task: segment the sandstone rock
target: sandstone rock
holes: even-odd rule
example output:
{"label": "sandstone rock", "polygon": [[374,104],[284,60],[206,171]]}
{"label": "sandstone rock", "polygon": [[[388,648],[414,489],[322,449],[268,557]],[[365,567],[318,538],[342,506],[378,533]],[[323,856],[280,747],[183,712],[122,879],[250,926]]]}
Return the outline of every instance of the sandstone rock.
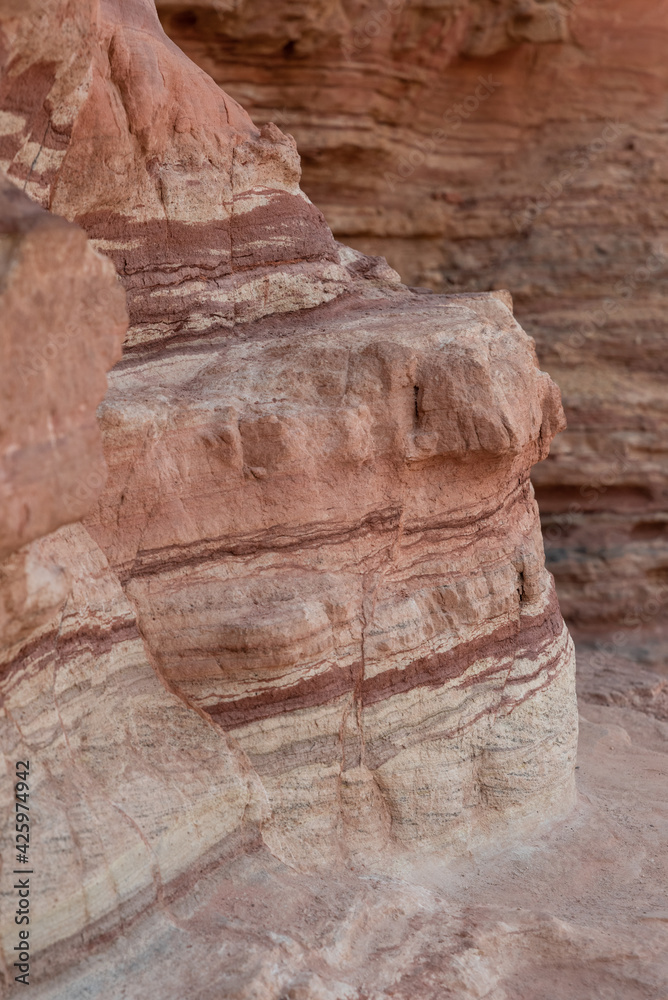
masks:
{"label": "sandstone rock", "polygon": [[313,4],[158,0],[166,31],[260,122],[273,121],[294,134],[303,159],[305,189],[321,208],[336,235],[364,252],[384,255],[408,283],[443,292],[511,288],[519,320],[536,339],[540,360],[561,388],[569,425],[550,458],[533,473],[546,530],[548,565],[555,574],[565,616],[580,638],[595,647],[622,621],[629,663],[637,656],[664,673],[668,640],[665,591],[668,544],[664,521],[668,491],[666,441],[666,267],[664,186],[667,3],[642,0],[531,2],[380,2],[373,6],[354,0]]}
{"label": "sandstone rock", "polygon": [[83,516],[105,483],[106,472],[95,408],[106,390],[106,371],[118,357],[127,322],[125,299],[110,262],[93,251],[80,228],[43,210],[4,178],[0,190],[2,413],[0,612],[0,742],[6,763],[0,783],[2,881],[1,978],[4,988],[13,983],[12,959],[18,928],[14,921],[14,764],[30,761],[31,872],[40,872],[33,882],[32,952],[52,974],[69,960],[78,937],[112,934],[149,905],[164,906],[165,890],[197,861],[239,847],[233,837],[246,822],[246,837],[266,810],[259,782],[238,752],[228,747],[220,731],[191,711],[161,684],[147,658],[132,608],[98,547],[80,525],[56,528]]}
{"label": "sandstone rock", "polygon": [[601,993],[617,1000],[654,1000],[667,990],[668,913],[665,908],[667,811],[665,791],[668,774],[668,726],[629,709],[587,706],[582,719],[578,765],[580,804],[567,823],[546,827],[491,855],[476,851],[447,866],[433,860],[395,874],[385,871],[318,870],[305,877],[272,857],[264,848],[218,862],[167,899],[165,906],[149,908],[104,949],[91,947],[81,961],[31,988],[38,1000],[76,1000],[91,996],[129,1000],[158,996],[166,1000],[230,998],[237,1000],[363,1000],[368,996],[406,1000],[452,996],[461,999],[573,1000]]}
{"label": "sandstone rock", "polygon": [[542,546],[528,470],[546,451],[563,417],[554,385],[536,367],[532,344],[501,302],[488,296],[448,300],[397,293],[390,301],[317,311],[282,324],[281,336],[268,321],[249,326],[245,338],[130,358],[117,368],[100,415],[111,482],[87,525],[121,577],[154,660],[173,688],[232,732],[263,780],[273,811],[270,840],[277,855],[309,861],[402,846],[457,850],[507,824],[567,808],[572,800],[572,761],[576,732],[572,708],[572,652],[543,563]]}
{"label": "sandstone rock", "polygon": [[[79,524],[62,529],[21,549],[0,565],[0,597],[11,600],[9,627],[2,628],[0,741],[7,761],[0,784],[3,870],[14,865],[14,831],[8,817],[14,813],[14,761],[29,761],[31,840],[29,851],[32,891],[31,949],[40,956],[33,967],[34,977],[53,976],[79,954],[82,939],[94,942],[123,932],[123,927],[149,908],[165,908],[181,877],[227,853],[239,853],[242,821],[248,838],[266,810],[258,781],[238,751],[228,746],[222,731],[193,711],[161,684],[146,656],[132,608],[99,548]],[[18,940],[12,879],[2,878],[2,943],[5,985],[10,985],[11,951]]]}
{"label": "sandstone rock", "polygon": [[4,178],[0,192],[2,346],[2,419],[0,609],[0,741],[6,763],[0,782],[2,883],[0,887],[2,985],[14,985],[13,950],[17,942],[14,878],[14,762],[29,761],[31,840],[29,851],[33,892],[31,948],[51,977],[76,954],[82,940],[113,935],[145,908],[161,907],[181,876],[227,852],[239,853],[239,837],[249,840],[268,807],[260,783],[239,751],[229,747],[222,732],[168,691],[149,662],[133,610],[99,548],[81,525],[58,526],[81,518],[104,485],[107,473],[95,409],[106,389],[106,371],[118,357],[127,325],[125,298],[111,263],[94,251],[80,228],[42,209]]}
{"label": "sandstone rock", "polygon": [[0,375],[2,394],[0,426],[0,558],[68,522],[76,521],[87,511],[104,484],[106,473],[95,409],[106,389],[106,372],[120,355],[120,345],[128,324],[123,295],[110,263],[91,249],[82,230],[42,210],[4,178],[0,177]]}
{"label": "sandstone rock", "polygon": [[[390,990],[393,978],[422,979],[422,954],[444,927],[437,983],[471,998],[502,982],[492,968],[508,940],[501,931],[482,970],[475,947],[461,957],[458,936],[468,925],[435,901],[432,929],[414,936],[425,894],[418,880],[396,899],[396,884],[428,855],[437,867],[464,852],[514,843],[573,809],[576,733],[573,650],[545,566],[529,471],[564,424],[558,390],[537,365],[533,343],[512,317],[508,295],[424,296],[403,287],[385,262],[336,245],[321,215],[299,191],[295,147],[273,127],[261,131],[163,36],[149,0],[53,3],[6,6],[0,12],[5,167],[34,199],[80,223],[116,265],[128,295],[131,329],[99,415],[110,480],[84,520],[26,544],[0,564],[2,607],[2,745],[9,761],[30,755],[34,842],[29,850],[41,883],[32,926],[34,985],[43,997],[123,996],[356,997],[373,976],[376,990]],[[3,859],[11,846],[12,768],[2,778]],[[2,900],[3,977],[9,984],[15,925]],[[244,913],[256,907],[273,919],[249,935]],[[290,928],[305,922],[325,941],[296,943]],[[375,903],[371,884],[381,871],[394,879]],[[327,897],[310,922],[314,886]],[[389,963],[382,950],[396,945],[402,956]],[[503,969],[522,969],[514,950]],[[39,488],[54,488],[46,466]]]}
{"label": "sandstone rock", "polygon": [[0,137],[0,166],[46,207],[83,226],[97,248],[113,259],[127,293],[131,324],[126,346],[177,337],[202,338],[209,330],[230,327],[264,315],[315,306],[339,296],[362,272],[373,282],[398,283],[398,279],[383,261],[359,262],[359,255],[339,250],[322,215],[299,190],[300,165],[294,142],[270,124],[257,129],[242,109],[215,86],[162,32],[151,0],[88,0],[84,5],[52,0],[48,3],[0,11],[0,30],[4,35],[3,89],[0,96],[5,134]]}

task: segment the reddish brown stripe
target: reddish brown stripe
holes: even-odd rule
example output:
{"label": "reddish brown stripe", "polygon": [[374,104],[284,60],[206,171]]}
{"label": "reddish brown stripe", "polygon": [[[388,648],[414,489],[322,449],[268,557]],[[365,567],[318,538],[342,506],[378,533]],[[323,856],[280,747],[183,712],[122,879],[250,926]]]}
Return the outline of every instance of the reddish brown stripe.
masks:
{"label": "reddish brown stripe", "polygon": [[[79,216],[75,220],[91,238],[117,242],[120,246],[104,247],[104,253],[111,258],[126,287],[154,287],[162,285],[166,288],[188,278],[225,276],[231,273],[230,258],[231,252],[230,219],[217,220],[197,224],[161,219],[138,222],[110,211],[100,211]],[[157,272],[164,272],[162,279],[156,277]],[[207,275],[200,274],[200,269],[206,271]],[[129,242],[138,244],[128,248]]]}
{"label": "reddish brown stripe", "polygon": [[[394,301],[383,299],[375,304],[352,290],[328,302],[288,313],[272,314],[249,322],[233,329],[207,330],[205,340],[193,342],[192,337],[173,335],[166,339],[125,348],[123,360],[116,365],[116,371],[142,366],[150,359],[176,354],[186,357],[196,354],[214,354],[223,349],[232,341],[266,341],[278,336],[285,337],[287,333],[321,333],[323,322],[335,322],[341,317],[348,319],[352,316],[358,316],[361,323],[367,318],[372,321],[381,310],[386,314],[388,310],[398,312],[411,301],[409,296]],[[439,305],[445,309],[444,297],[439,297]],[[258,269],[258,275],[266,272],[262,269]]]}
{"label": "reddish brown stripe", "polygon": [[303,549],[340,544],[377,531],[396,532],[401,514],[400,507],[391,507],[384,510],[374,510],[352,525],[333,528],[318,522],[297,527],[286,525],[276,525],[267,531],[245,536],[234,535],[215,539],[203,539],[191,544],[160,549],[145,550],[138,554],[133,565],[115,568],[123,584],[136,577],[158,575],[175,569],[216,561],[225,556],[253,556],[260,552],[298,548]]}
{"label": "reddish brown stripe", "polygon": [[[452,740],[460,735],[484,717],[498,713],[500,709],[513,710],[551,684],[560,665],[561,653],[559,652],[532,674],[499,682],[505,692],[509,683],[523,683],[544,674],[542,684],[522,693],[521,697],[511,698],[504,695],[492,705],[488,705],[468,719],[449,729],[436,731],[432,730],[417,737],[408,731],[384,734],[373,740],[365,740],[365,764],[374,771],[408,746],[414,746],[420,743],[436,739]],[[490,669],[483,675],[478,675],[476,681],[482,677],[488,677],[499,670]],[[491,747],[488,752],[495,752]]]}
{"label": "reddish brown stripe", "polygon": [[5,664],[0,664],[0,676],[4,680],[19,668],[30,666],[46,657],[50,659],[56,657],[62,661],[76,656],[84,650],[89,650],[97,656],[105,655],[118,643],[141,638],[136,624],[121,620],[105,628],[85,627],[64,638],[55,630],[25,644],[17,655]]}
{"label": "reddish brown stripe", "polygon": [[[396,533],[401,515],[401,507],[394,506],[379,510],[373,510],[357,521],[344,527],[318,522],[299,526],[275,525],[269,530],[248,535],[233,535],[201,539],[195,542],[154,549],[140,550],[132,564],[114,565],[123,585],[132,578],[165,573],[174,569],[217,561],[227,556],[251,556],[263,551],[319,547],[344,543],[373,532]],[[529,487],[528,478],[523,478],[501,502],[494,498],[495,506],[487,510],[470,512],[450,511],[440,514],[428,521],[422,520],[414,524],[407,520],[403,527],[403,538],[417,535],[424,539],[444,532],[449,536],[456,536],[472,524],[476,524],[476,541],[483,537],[485,523],[503,510],[508,511],[516,504],[526,502]]]}
{"label": "reddish brown stripe", "polygon": [[237,212],[231,218],[232,262],[234,272],[254,267],[279,263],[306,261],[338,261],[336,246],[323,215],[315,206],[297,196],[286,193],[274,193],[268,205],[257,207],[247,212]]}
{"label": "reddish brown stripe", "polygon": [[[201,223],[191,223],[158,219],[139,223],[108,211],[81,215],[75,220],[91,237],[119,244],[99,248],[112,259],[125,288],[132,327],[153,326],[157,321],[170,327],[161,335],[187,336],[192,312],[209,316],[220,326],[234,322],[247,306],[234,302],[231,287],[229,303],[220,302],[220,283],[234,275],[249,271],[261,277],[267,268],[273,273],[277,267],[313,261],[334,261],[338,260],[334,241],[320,212],[301,197],[267,188],[270,204],[233,214],[229,218]],[[190,290],[186,283],[192,280],[207,282],[205,289]],[[180,296],[147,294],[168,291],[180,286]],[[189,335],[201,336],[201,329]]]}
{"label": "reddish brown stripe", "polygon": [[342,667],[337,664],[326,672],[310,678],[304,678],[288,688],[272,688],[257,695],[225,702],[207,708],[208,713],[226,730],[235,728],[257,721],[297,710],[331,702],[347,692],[352,692],[355,687],[356,678],[362,666],[361,661],[357,661],[348,667]]}
{"label": "reddish brown stripe", "polygon": [[[525,617],[518,622],[509,623],[482,637],[461,644],[449,651],[421,658],[401,669],[390,670],[364,681],[362,685],[361,701],[364,708],[419,687],[438,687],[465,674],[476,661],[489,657],[499,662],[484,674],[464,679],[464,686],[474,685],[505,668],[500,663],[505,657],[520,655],[534,661],[546,642],[561,634],[563,624],[556,597],[553,592],[544,613],[536,618]],[[256,695],[218,703],[206,710],[225,729],[231,729],[289,712],[325,704],[355,690],[355,680],[362,666],[358,661],[348,668],[334,666],[326,673],[303,679],[289,688],[273,688]],[[538,674],[554,665],[550,661],[539,669]]]}
{"label": "reddish brown stripe", "polygon": [[266,193],[271,196],[270,203],[223,219],[197,223],[159,219],[138,222],[110,211],[101,211],[78,216],[75,220],[91,238],[117,242],[119,246],[104,247],[104,251],[113,261],[127,288],[168,288],[188,278],[203,279],[221,277],[262,266],[304,261],[337,260],[334,242],[319,211],[300,197],[268,188]]}
{"label": "reddish brown stripe", "polygon": [[[442,685],[444,681],[462,676],[475,662],[491,656],[498,660],[517,655],[520,648],[525,659],[536,659],[545,642],[561,634],[563,623],[555,592],[552,592],[549,602],[543,614],[537,618],[523,617],[517,622],[510,622],[487,635],[462,643],[450,650],[418,659],[404,668],[385,671],[364,681],[363,688],[363,704],[367,706],[418,687],[436,687]],[[481,678],[477,676],[467,680],[467,686],[478,683]]]}

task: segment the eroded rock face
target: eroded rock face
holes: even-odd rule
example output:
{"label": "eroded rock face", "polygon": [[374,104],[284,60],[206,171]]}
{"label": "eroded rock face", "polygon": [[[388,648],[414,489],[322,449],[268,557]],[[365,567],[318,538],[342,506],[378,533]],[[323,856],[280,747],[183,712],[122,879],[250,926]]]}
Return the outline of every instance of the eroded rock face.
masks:
{"label": "eroded rock face", "polygon": [[[82,225],[97,247],[113,260],[126,290],[131,323],[126,347],[177,336],[197,337],[265,315],[315,306],[339,296],[355,279],[321,214],[299,190],[300,165],[294,142],[269,123],[261,129],[163,34],[151,0],[90,0],[77,6],[63,0],[51,0],[48,5],[2,10],[0,24],[5,40],[3,79],[0,165],[42,205]],[[379,265],[391,282],[399,281],[385,265]]]}
{"label": "eroded rock face", "polygon": [[[81,937],[117,936],[124,924],[148,908],[164,906],[165,893],[204,859],[239,852],[238,836],[244,821],[248,837],[266,809],[259,783],[248,765],[215,726],[201,718],[161,684],[146,655],[133,610],[98,546],[81,525],[72,525],[24,547],[0,564],[0,593],[10,622],[3,622],[0,679],[3,703],[0,738],[5,756],[13,764],[3,772],[0,793],[5,823],[3,858],[14,860],[14,836],[7,817],[14,812],[14,761],[30,761],[31,871],[39,871],[39,912],[34,904],[30,943],[41,956],[36,978],[52,977],[81,953]],[[2,947],[6,963],[16,942],[15,893],[7,879],[3,885]]]}
{"label": "eroded rock face", "polygon": [[229,92],[241,100],[257,122],[274,121],[295,135],[303,159],[305,189],[323,210],[336,235],[366,253],[384,254],[409,284],[445,291],[511,288],[519,320],[537,340],[539,359],[561,388],[570,428],[533,476],[546,530],[548,564],[555,574],[564,613],[581,641],[592,646],[616,633],[614,652],[603,646],[598,657],[640,659],[654,669],[665,670],[668,546],[666,528],[666,263],[664,197],[667,4],[644,1],[510,3],[382,1],[370,6],[354,0],[314,4],[161,0],[158,4],[166,31]]}
{"label": "eroded rock face", "polygon": [[[227,871],[234,887],[252,870],[260,883],[272,883],[275,869],[345,873],[347,866],[400,873],[420,855],[443,859],[515,839],[573,808],[576,729],[573,650],[546,569],[529,471],[564,424],[558,391],[537,365],[533,343],[513,318],[509,295],[425,296],[405,288],[385,262],[336,245],[323,219],[300,192],[294,146],[272,127],[261,131],[163,36],[150,2],[54,3],[2,8],[4,149],[8,174],[42,204],[80,223],[115,264],[128,296],[131,328],[98,416],[110,476],[99,499],[87,494],[85,519],[21,546],[1,564],[3,745],[10,760],[30,758],[35,839],[30,858],[45,875],[32,939],[41,962],[34,977],[43,996],[130,995],[140,980],[108,978],[129,927],[149,924],[149,950],[170,949],[161,921],[185,930],[203,881]],[[345,983],[326,983],[302,961],[304,977],[272,979],[272,951],[261,938],[258,967],[242,969],[235,995],[253,997],[354,995]],[[119,293],[105,266],[73,225],[53,221],[80,252]],[[112,360],[120,327],[98,325],[94,309],[90,322]],[[10,955],[15,927],[3,904],[2,948]],[[88,286],[69,285],[72,311],[89,301]],[[13,812],[11,770],[0,787],[5,812]],[[474,997],[478,987],[465,970],[452,980]],[[44,302],[57,295],[43,256]],[[200,926],[204,941],[220,926],[209,913]],[[208,991],[219,990],[218,959],[212,960]],[[40,314],[40,297],[23,292],[21,303]],[[43,467],[39,488],[54,490],[52,468]],[[388,902],[382,902],[378,934],[384,936]],[[165,995],[177,996],[182,981],[172,978]]]}
{"label": "eroded rock face", "polygon": [[92,251],[82,230],[42,210],[0,174],[0,378],[3,410],[0,426],[0,559],[32,540],[84,515],[104,484],[106,473],[95,410],[106,390],[106,372],[118,358],[127,323],[124,297],[110,262]]}
{"label": "eroded rock face", "polygon": [[432,856],[396,875],[382,868],[376,871],[324,868],[305,876],[272,856],[265,847],[218,860],[197,878],[133,921],[128,931],[48,982],[31,987],[38,1000],[79,1000],[92,995],[131,1000],[234,997],[243,1000],[363,1000],[370,995],[383,1000],[431,1000],[436,997],[478,1000],[486,995],[497,1000],[572,1000],[598,991],[620,1000],[654,1000],[666,992],[668,936],[665,901],[668,861],[663,847],[668,827],[665,792],[668,769],[668,727],[630,709],[585,706],[578,758],[581,801],[567,822],[542,829],[500,852],[468,855],[447,866]]}
{"label": "eroded rock face", "polygon": [[[14,762],[28,761],[30,839],[28,873],[39,871],[39,913],[32,912],[30,954],[40,956],[38,978],[51,978],[80,954],[82,936],[113,935],[145,909],[164,905],[166,886],[175,886],[198,862],[239,852],[239,838],[251,841],[267,811],[266,796],[246,759],[211,721],[200,717],[164,686],[152,666],[137,627],[135,613],[101,550],[81,524],[72,524],[90,509],[107,476],[95,408],[106,391],[106,370],[118,359],[127,324],[125,298],[111,263],[94,251],[80,228],[43,210],[3,177],[0,198],[2,348],[2,500],[0,585],[0,744],[7,764],[0,780],[3,874],[22,861],[15,849]],[[17,943],[16,893],[11,876],[2,880],[0,944],[3,956],[2,987],[14,985],[14,947]]]}
{"label": "eroded rock face", "polygon": [[543,563],[542,542],[527,468],[544,454],[563,417],[555,387],[536,367],[532,345],[503,303],[489,296],[445,300],[397,292],[392,299],[339,311],[326,309],[284,324],[280,338],[271,324],[252,326],[246,339],[130,359],[116,370],[100,417],[111,471],[110,486],[87,525],[122,577],[152,655],[169,683],[233,734],[264,781],[272,806],[276,853],[327,857],[400,844],[452,848],[488,835],[491,816],[503,823],[569,803],[575,727],[572,711],[572,652]]}

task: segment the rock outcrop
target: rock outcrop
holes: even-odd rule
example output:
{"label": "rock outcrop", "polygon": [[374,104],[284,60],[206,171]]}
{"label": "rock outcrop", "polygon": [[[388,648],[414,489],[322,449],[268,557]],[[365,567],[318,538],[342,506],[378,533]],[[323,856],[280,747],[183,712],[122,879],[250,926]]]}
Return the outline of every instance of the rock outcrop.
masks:
{"label": "rock outcrop", "polygon": [[665,791],[668,774],[668,726],[631,709],[585,706],[578,753],[580,803],[567,822],[523,836],[522,842],[491,854],[472,853],[447,866],[433,857],[399,872],[321,868],[305,876],[279,861],[261,844],[202,868],[197,876],[167,889],[159,906],[150,907],[102,947],[90,942],[85,959],[31,989],[38,1000],[81,1000],[93,996],[113,1000],[238,998],[242,1000],[363,1000],[369,995],[384,1000],[480,999],[569,1000],[603,993],[616,1000],[653,1000],[666,994],[668,937],[664,891],[668,875],[664,846],[668,829]]}
{"label": "rock outcrop", "polygon": [[668,545],[666,527],[666,274],[664,199],[667,4],[642,0],[525,2],[350,0],[312,4],[158,0],[166,31],[260,122],[273,121],[296,136],[304,167],[304,188],[324,212],[336,235],[366,253],[383,254],[408,283],[447,292],[510,288],[519,320],[536,339],[539,358],[562,390],[569,429],[533,476],[546,534],[548,565],[555,574],[563,612],[584,649],[597,647],[595,659],[623,657],[665,672]]}
{"label": "rock outcrop", "polygon": [[3,410],[0,425],[0,558],[86,513],[104,485],[106,475],[100,433],[95,411],[106,390],[106,372],[120,356],[121,343],[127,327],[124,296],[110,262],[92,251],[83,231],[41,209],[12,184],[0,176],[0,312],[2,327],[0,362]]}
{"label": "rock outcrop", "polygon": [[[6,289],[15,302],[3,331],[12,360],[34,314],[31,352],[57,335],[43,317],[75,316],[77,380],[64,373],[65,349],[41,368],[43,391],[27,397],[22,421],[7,419],[4,455],[19,453],[28,427],[49,456],[69,441],[78,461],[42,463],[23,479],[7,464],[7,494],[34,512],[25,524],[8,520],[2,587],[2,747],[11,766],[2,777],[3,859],[12,857],[13,761],[30,760],[31,866],[41,876],[31,932],[34,984],[42,997],[219,995],[225,984],[217,957],[196,971],[164,931],[199,926],[200,943],[214,938],[232,917],[203,913],[193,901],[227,881],[234,896],[253,877],[276,895],[289,872],[288,907],[300,907],[299,871],[322,886],[351,877],[351,910],[369,908],[355,871],[401,873],[429,856],[433,863],[516,840],[573,809],[576,726],[573,649],[546,569],[529,471],[564,424],[558,390],[537,365],[533,343],[513,318],[509,295],[425,296],[404,287],[384,261],[341,247],[300,189],[295,147],[274,128],[260,129],[164,36],[150,1],[53,2],[1,8],[3,166],[43,209],[9,189]],[[305,943],[307,957],[288,954],[288,975],[276,975],[272,940],[286,930],[280,913],[238,974],[229,996],[353,996]],[[118,285],[100,252],[112,260],[127,294],[130,327],[98,416],[109,479],[104,485],[91,415],[125,326]],[[12,985],[13,888],[3,881],[3,977]],[[165,948],[171,952],[169,981],[143,979]],[[129,935],[137,951],[136,973],[114,973]],[[463,968],[450,979],[473,999],[478,975]],[[377,934],[388,941],[389,891],[378,909]],[[79,497],[79,506],[61,508],[62,490]],[[84,464],[96,479],[77,494]],[[332,887],[324,910],[335,913],[340,899]],[[408,909],[417,913],[419,890],[409,890]]]}
{"label": "rock outcrop", "polygon": [[115,370],[101,416],[111,482],[86,524],[124,581],[152,656],[169,683],[233,734],[266,784],[279,854],[305,857],[312,835],[314,856],[345,855],[351,845],[349,825],[362,846],[471,844],[495,820],[557,809],[570,798],[573,740],[571,649],[543,563],[541,536],[527,468],[545,452],[562,416],[554,385],[535,366],[533,349],[504,304],[492,297],[443,300],[397,292],[391,299],[314,312],[283,322],[279,337],[274,323],[253,324],[242,339],[211,339],[206,347],[131,357]]}
{"label": "rock outcrop", "polygon": [[2,351],[2,559],[0,566],[0,743],[6,763],[0,783],[2,882],[2,981],[5,989],[14,984],[13,948],[17,944],[15,866],[23,870],[15,846],[14,768],[16,760],[29,763],[30,868],[33,892],[31,954],[39,956],[32,976],[46,980],[78,954],[83,938],[117,934],[124,923],[152,905],[161,906],[165,885],[174,884],[202,858],[237,851],[242,818],[250,829],[264,811],[259,780],[217,727],[193,712],[161,683],[148,659],[132,607],[97,544],[76,520],[88,511],[105,484],[107,472],[95,409],[106,389],[106,371],[118,357],[128,323],[124,296],[111,263],[93,250],[80,228],[43,210],[11,183],[3,181],[0,198]]}
{"label": "rock outcrop", "polygon": [[127,294],[130,323],[125,348],[187,336],[195,339],[263,316],[310,307],[332,300],[349,288],[358,271],[376,272],[398,281],[383,261],[366,261],[348,251],[343,260],[324,218],[299,189],[300,164],[294,141],[269,124],[258,130],[237,103],[225,95],[162,34],[153,6],[142,0],[90,0],[74,5],[65,0],[51,0],[46,9],[39,3],[4,15],[6,44],[0,105],[3,109],[0,166],[39,203],[83,227],[94,245],[114,262]]}

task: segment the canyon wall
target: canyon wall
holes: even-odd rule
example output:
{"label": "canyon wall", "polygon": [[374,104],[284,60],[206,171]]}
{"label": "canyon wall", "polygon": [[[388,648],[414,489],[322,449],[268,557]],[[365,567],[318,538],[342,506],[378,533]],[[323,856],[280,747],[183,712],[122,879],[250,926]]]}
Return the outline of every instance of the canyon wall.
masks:
{"label": "canyon wall", "polygon": [[[447,859],[512,842],[573,809],[577,728],[573,650],[545,564],[530,473],[564,423],[558,389],[537,364],[533,342],[513,318],[509,294],[426,295],[405,287],[384,260],[341,246],[301,189],[295,144],[272,125],[260,128],[163,34],[151,1],[52,2],[0,6],[2,200],[3,413],[2,418],[2,748],[9,766],[2,776],[2,858],[14,861],[14,761],[30,761],[30,870],[40,874],[31,932],[34,986],[41,997],[183,995],[180,977],[209,976],[199,996],[220,995],[220,962],[169,948],[167,983],[144,979],[164,960],[165,931],[203,921],[198,941],[220,928],[219,913],[192,917],[216,880],[260,903],[290,873],[295,907],[304,883],[357,870],[400,874],[421,858]],[[271,977],[273,940],[287,929],[279,916],[255,966],[243,967],[236,997],[279,997],[284,985]],[[14,890],[3,867],[2,985],[13,988]],[[443,972],[463,996],[479,996],[476,977],[446,966]],[[289,996],[349,996],[348,988],[298,984]],[[387,893],[373,925],[385,941],[392,894]],[[138,953],[135,969],[118,978],[118,950]],[[338,893],[330,886],[327,906],[337,922]],[[419,911],[419,891],[407,891],[407,911]],[[319,959],[301,957],[315,983]]]}
{"label": "canyon wall", "polygon": [[158,9],[167,32],[260,122],[273,121],[295,136],[302,157],[304,190],[318,203],[337,237],[366,253],[383,254],[408,283],[445,293],[510,288],[518,318],[536,340],[539,360],[561,387],[569,428],[533,475],[544,525],[548,564],[555,576],[564,614],[581,645],[583,668],[602,674],[628,660],[665,673],[668,546],[666,422],[666,309],[667,282],[665,188],[668,3],[645,0],[566,0],[492,3],[469,0],[323,0],[317,3],[158,0]]}
{"label": "canyon wall", "polygon": [[[258,780],[216,727],[193,712],[160,682],[146,654],[133,609],[101,550],[77,519],[89,510],[105,485],[107,473],[96,409],[106,391],[106,371],[119,357],[128,322],[124,296],[111,263],[94,251],[80,228],[40,208],[12,184],[3,179],[0,200],[2,350],[2,533],[3,559],[0,563],[0,741],[5,761],[0,786],[2,822],[2,959],[0,975],[4,994],[14,982],[13,951],[18,939],[16,879],[32,879],[31,956],[40,955],[41,979],[47,982],[76,957],[86,939],[117,934],[124,923],[162,900],[164,884],[174,883],[203,855],[239,849],[236,841],[243,819],[252,828],[254,801],[260,801]],[[28,770],[29,799],[14,806],[14,773],[17,760]],[[25,863],[14,845],[28,844]],[[29,816],[27,840],[22,815]]]}

